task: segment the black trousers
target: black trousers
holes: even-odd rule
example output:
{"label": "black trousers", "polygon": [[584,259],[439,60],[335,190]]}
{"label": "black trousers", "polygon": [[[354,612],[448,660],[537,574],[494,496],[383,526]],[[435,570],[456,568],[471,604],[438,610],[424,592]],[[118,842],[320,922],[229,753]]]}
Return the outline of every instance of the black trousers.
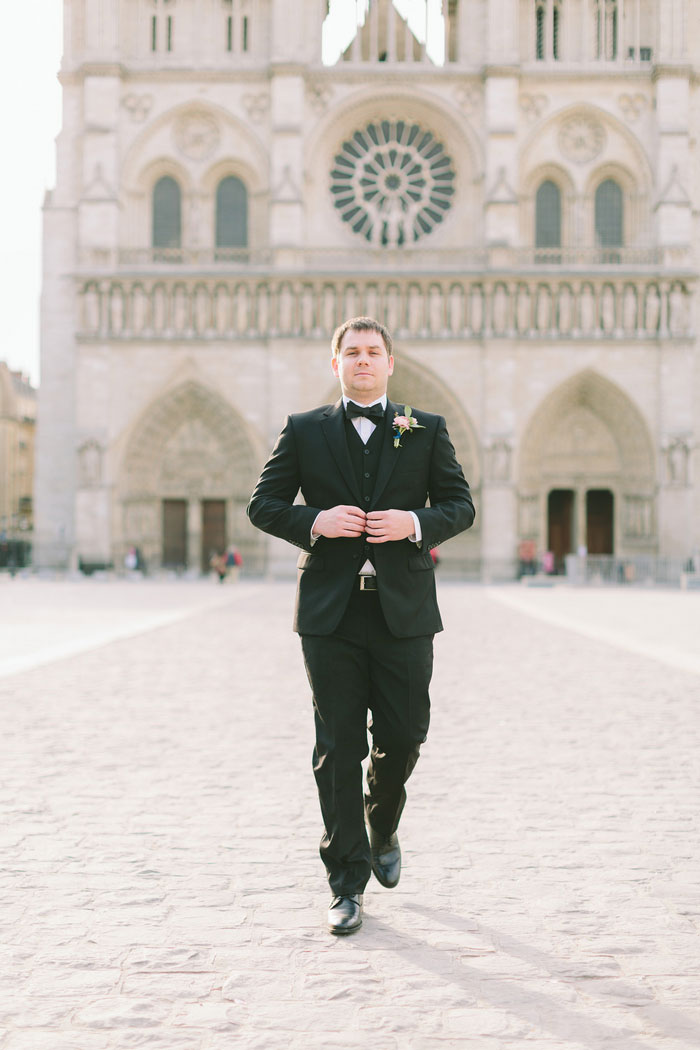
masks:
{"label": "black trousers", "polygon": [[306,669],[313,694],[316,736],[313,764],[325,830],[319,849],[334,895],[362,892],[371,874],[370,852],[365,823],[361,764],[368,752],[368,709],[371,713],[372,747],[368,772],[366,801],[368,818],[373,828],[387,836],[396,830],[406,800],[405,784],[416,764],[421,744],[427,737],[430,713],[429,685],[433,667],[433,635],[397,639],[388,630],[376,591],[354,591],[338,629],[330,636],[302,635],[301,640]]}

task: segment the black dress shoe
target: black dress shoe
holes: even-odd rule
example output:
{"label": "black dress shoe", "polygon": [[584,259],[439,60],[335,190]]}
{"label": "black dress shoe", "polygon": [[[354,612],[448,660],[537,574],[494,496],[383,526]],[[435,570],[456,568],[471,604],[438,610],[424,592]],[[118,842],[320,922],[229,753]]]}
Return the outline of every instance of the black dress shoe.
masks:
{"label": "black dress shoe", "polygon": [[386,836],[378,832],[368,824],[368,832],[371,851],[371,865],[373,873],[382,886],[389,888],[395,887],[399,882],[401,870],[401,852],[398,837],[396,833]]}
{"label": "black dress shoe", "polygon": [[334,897],[328,911],[328,928],[332,934],[348,934],[354,932],[362,926],[363,894],[353,894],[351,895],[342,895]]}

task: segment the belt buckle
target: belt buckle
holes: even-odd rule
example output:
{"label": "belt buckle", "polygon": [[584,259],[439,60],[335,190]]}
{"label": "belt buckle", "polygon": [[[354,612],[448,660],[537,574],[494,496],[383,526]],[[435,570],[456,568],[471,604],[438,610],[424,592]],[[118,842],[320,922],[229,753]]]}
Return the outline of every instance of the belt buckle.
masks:
{"label": "belt buckle", "polygon": [[[370,574],[360,574],[360,591],[367,591],[376,589],[376,577]],[[373,587],[366,581],[371,581],[374,585]]]}

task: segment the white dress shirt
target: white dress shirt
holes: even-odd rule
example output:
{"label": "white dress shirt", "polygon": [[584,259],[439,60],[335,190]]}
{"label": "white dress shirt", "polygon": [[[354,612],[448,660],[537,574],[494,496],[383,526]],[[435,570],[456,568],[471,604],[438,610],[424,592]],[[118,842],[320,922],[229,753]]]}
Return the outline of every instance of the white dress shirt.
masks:
{"label": "white dress shirt", "polygon": [[[374,421],[361,415],[350,420],[365,445],[375,430],[376,425]],[[410,511],[414,524],[414,533],[407,538],[418,545],[422,539],[422,533],[418,517],[414,512]],[[376,575],[374,567],[368,558],[359,570],[359,575]],[[363,407],[368,407],[381,403],[385,412],[387,405],[387,394]],[[319,537],[313,533],[318,515],[311,528],[311,545],[313,546]],[[345,410],[350,399],[343,394],[343,405]]]}

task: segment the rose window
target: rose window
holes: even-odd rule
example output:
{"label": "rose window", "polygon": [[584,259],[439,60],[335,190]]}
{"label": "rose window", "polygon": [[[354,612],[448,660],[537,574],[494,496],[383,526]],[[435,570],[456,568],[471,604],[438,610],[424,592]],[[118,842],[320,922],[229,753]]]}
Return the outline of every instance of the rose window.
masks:
{"label": "rose window", "polygon": [[455,176],[450,158],[434,135],[417,124],[403,121],[382,121],[369,124],[346,141],[335,157],[331,177],[331,194],[343,220],[358,234],[374,245],[395,247],[415,242],[441,222],[451,207]]}

